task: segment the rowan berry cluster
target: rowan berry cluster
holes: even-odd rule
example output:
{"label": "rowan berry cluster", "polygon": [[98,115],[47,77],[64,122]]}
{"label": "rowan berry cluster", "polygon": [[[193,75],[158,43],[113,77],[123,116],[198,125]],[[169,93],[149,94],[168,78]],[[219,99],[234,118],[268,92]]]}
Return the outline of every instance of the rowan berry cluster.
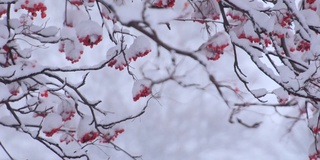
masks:
{"label": "rowan berry cluster", "polygon": [[310,43],[303,40],[302,41],[301,40],[297,46],[296,50],[299,51],[303,52],[306,51],[310,50]]}
{"label": "rowan berry cluster", "polygon": [[309,156],[309,160],[318,160],[319,157],[320,159],[320,155],[317,153],[314,154]]}
{"label": "rowan berry cluster", "polygon": [[287,102],[288,100],[288,98],[278,98],[278,102],[281,104],[283,104]]}
{"label": "rowan berry cluster", "polygon": [[209,52],[213,53],[213,56],[209,55],[211,56],[207,56],[208,61],[209,60],[213,60],[214,61],[219,59],[221,54],[223,54],[224,49],[228,46],[229,46],[228,42],[227,44],[217,45],[215,45],[211,43],[209,44],[208,44],[206,48]]}
{"label": "rowan berry cluster", "polygon": [[320,133],[320,128],[318,127],[314,127],[313,129],[312,127],[312,131],[315,135],[316,134]]}
{"label": "rowan berry cluster", "polygon": [[[81,58],[81,56],[77,57],[77,58],[66,56],[66,59],[70,61],[71,61],[72,65],[73,64],[77,62],[79,62],[79,61]],[[83,54],[83,51],[81,51],[80,54]]]}
{"label": "rowan berry cluster", "polygon": [[37,13],[36,12],[40,11],[41,13],[41,18],[45,18],[46,17],[46,13],[44,12],[48,9],[47,8],[42,2],[32,4],[28,1],[30,0],[25,0],[25,3],[23,4],[21,4],[21,8],[26,10],[30,13],[31,13],[32,16],[35,17],[37,16]]}
{"label": "rowan berry cluster", "polygon": [[0,19],[1,17],[1,16],[7,13],[7,10],[6,9],[2,9],[1,11],[0,9]]}
{"label": "rowan berry cluster", "polygon": [[[69,0],[69,1],[72,5],[79,6],[84,4],[84,0]],[[86,2],[90,3],[94,3],[96,1],[94,0],[86,0]]]}
{"label": "rowan berry cluster", "polygon": [[279,24],[283,27],[289,27],[289,26],[292,21],[292,19],[293,15],[287,11],[284,13],[280,13]]}
{"label": "rowan berry cluster", "polygon": [[11,94],[16,96],[17,95],[19,94],[19,90],[11,90],[10,92]]}
{"label": "rowan berry cluster", "polygon": [[42,97],[48,97],[48,90],[44,90],[40,95]]}
{"label": "rowan berry cluster", "polygon": [[[155,7],[162,8],[170,8],[174,6],[175,2],[175,0],[160,0],[157,2],[153,3],[154,8]],[[164,2],[165,1],[167,2]]]}
{"label": "rowan berry cluster", "polygon": [[146,55],[151,52],[151,50],[147,50],[143,52],[140,52],[129,59],[129,60],[133,59],[135,62],[138,57],[140,57],[146,56]]}
{"label": "rowan berry cluster", "polygon": [[227,16],[231,17],[232,19],[236,21],[240,21],[243,22],[247,20],[246,16],[244,16],[244,14],[238,11],[231,11],[227,13]]}
{"label": "rowan berry cluster", "polygon": [[48,132],[44,132],[44,134],[48,137],[50,137],[54,134],[60,130],[61,126],[60,127],[52,129],[52,130]]}
{"label": "rowan berry cluster", "polygon": [[82,43],[84,44],[82,45],[89,46],[90,46],[92,49],[93,45],[97,45],[98,43],[102,41],[102,35],[87,35],[87,36],[80,38],[82,37],[79,37],[79,41]]}
{"label": "rowan berry cluster", "polygon": [[73,5],[78,6],[83,5],[83,0],[70,0],[69,2]]}
{"label": "rowan berry cluster", "polygon": [[135,101],[139,100],[140,97],[145,97],[151,94],[151,91],[149,87],[145,86],[143,86],[142,90],[138,91],[140,92],[134,96],[133,99]]}
{"label": "rowan berry cluster", "polygon": [[108,64],[109,67],[111,67],[115,66],[115,69],[117,69],[121,71],[125,68],[124,67],[128,66],[128,65],[125,61],[122,63],[117,64],[118,61],[115,59],[111,60],[110,60]]}
{"label": "rowan berry cluster", "polygon": [[90,141],[91,142],[100,135],[98,134],[100,133],[92,131],[88,133],[86,133],[81,139],[77,140],[82,143],[85,143]]}
{"label": "rowan berry cluster", "polygon": [[259,43],[260,42],[260,38],[258,37],[248,36],[243,33],[241,33],[238,37],[238,38],[243,39],[247,39],[252,43]]}
{"label": "rowan berry cluster", "polygon": [[64,133],[66,134],[62,134],[60,138],[60,142],[66,142],[66,144],[68,144],[73,141],[74,141],[74,134]]}
{"label": "rowan berry cluster", "polygon": [[115,140],[118,136],[120,134],[124,132],[124,129],[119,129],[114,131],[116,132],[112,135],[109,133],[108,133],[104,135],[103,136],[101,140],[99,141],[102,143],[110,143],[110,142]]}

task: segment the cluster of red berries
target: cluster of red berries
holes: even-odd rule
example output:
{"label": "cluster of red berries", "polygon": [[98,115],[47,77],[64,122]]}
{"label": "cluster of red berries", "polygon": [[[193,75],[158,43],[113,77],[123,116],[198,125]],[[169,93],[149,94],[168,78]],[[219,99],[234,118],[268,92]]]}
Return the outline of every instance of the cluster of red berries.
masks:
{"label": "cluster of red berries", "polygon": [[[68,55],[67,53],[66,58],[69,62],[70,60],[72,64],[73,64],[79,61],[81,57],[82,56],[79,56],[83,54],[83,50],[80,50],[80,55],[77,57],[68,56]],[[63,53],[64,51],[65,53],[65,42],[63,41],[62,40],[59,44],[59,52]]]}
{"label": "cluster of red berries", "polygon": [[[66,56],[66,59],[70,61],[71,61],[72,65],[73,64],[79,61],[81,57],[80,55],[77,59],[75,59],[71,57]],[[83,51],[81,51],[80,54],[83,54]]]}
{"label": "cluster of red berries", "polygon": [[21,6],[21,8],[26,10],[30,13],[31,13],[32,16],[35,17],[37,16],[37,13],[35,12],[40,11],[41,13],[41,18],[45,18],[46,17],[46,13],[45,12],[47,9],[47,7],[41,2],[37,4],[36,3],[32,5],[29,5],[29,0],[26,0],[24,5],[23,3]]}
{"label": "cluster of red berries", "polygon": [[311,4],[312,4],[317,0],[306,0],[306,3]]}
{"label": "cluster of red berries", "polygon": [[217,45],[209,44],[207,45],[207,49],[214,52],[219,54],[223,54],[224,49],[228,46],[229,46],[228,42],[227,44]]}
{"label": "cluster of red berries", "polygon": [[[83,5],[83,0],[70,0],[69,2],[73,5],[78,6]],[[94,1],[96,0],[90,0],[87,2],[92,3],[96,2]]]}
{"label": "cluster of red berries", "polygon": [[71,0],[69,1],[72,5],[79,6],[83,4],[83,0]]}
{"label": "cluster of red berries", "polygon": [[11,90],[10,92],[11,94],[16,96],[17,95],[19,94],[19,90],[17,89],[15,90]]}
{"label": "cluster of red berries", "polygon": [[281,104],[283,104],[287,102],[288,100],[288,98],[278,98],[278,102]]}
{"label": "cluster of red berries", "polygon": [[7,11],[8,10],[4,9],[0,11],[0,19],[1,17],[1,16],[7,13]]}
{"label": "cluster of red berries", "polygon": [[247,39],[252,43],[259,43],[260,42],[260,38],[259,37],[247,36],[243,33],[242,33],[237,37],[240,39]]}
{"label": "cluster of red berries", "polygon": [[317,153],[314,154],[309,156],[309,160],[318,160],[319,157],[320,159],[320,155]]}
{"label": "cluster of red berries", "polygon": [[175,2],[175,0],[167,0],[166,6],[165,4],[164,4],[162,0],[157,1],[159,2],[153,3],[154,8],[155,7],[162,8],[170,8],[174,6]]}
{"label": "cluster of red berries", "polygon": [[[120,71],[124,69],[124,67],[125,67],[129,64],[125,63],[120,64],[122,65],[117,65],[116,64],[115,69],[119,69]],[[117,61],[118,60],[114,59],[110,61],[109,61],[108,65],[109,67],[113,67],[117,62]]]}
{"label": "cluster of red berries", "polygon": [[138,94],[133,97],[134,102],[135,101],[139,100],[140,97],[145,97],[151,94],[151,91],[149,87],[145,86],[144,85],[142,90],[140,90],[140,92]]}
{"label": "cluster of red berries", "polygon": [[102,138],[104,139],[100,140],[101,143],[110,143],[110,142],[115,140],[118,136],[120,134],[124,132],[124,129],[118,129],[120,130],[115,130],[115,134],[114,135],[110,135],[110,133],[108,133],[104,135],[103,136]]}
{"label": "cluster of red berries", "polygon": [[264,39],[264,42],[266,46],[267,47],[272,44],[271,40],[269,39]]}
{"label": "cluster of red berries", "polygon": [[232,13],[228,13],[227,16],[230,16],[233,20],[240,21],[242,22],[246,20],[247,18],[243,15],[240,16]]}
{"label": "cluster of red berries", "polygon": [[90,131],[92,132],[86,133],[80,140],[79,138],[79,142],[84,143],[88,142],[88,141],[92,142],[95,138],[99,136],[99,134],[100,133],[96,132]]}
{"label": "cluster of red berries", "polygon": [[[15,51],[17,50],[12,49],[11,52],[10,58],[14,58],[12,59],[17,60],[19,56],[17,52]],[[9,52],[10,48],[7,44],[2,47],[2,48],[5,52]],[[8,54],[7,56],[9,56]]]}
{"label": "cluster of red berries", "polygon": [[59,114],[62,116],[62,120],[65,121],[71,120],[71,118],[75,116],[75,111],[63,111],[63,112]]}
{"label": "cluster of red berries", "polygon": [[44,132],[47,137],[51,137],[51,136],[60,130],[61,126],[60,127],[52,129],[50,132]]}
{"label": "cluster of red berries", "polygon": [[113,59],[109,61],[108,64],[109,67],[112,67],[116,64],[117,60],[115,59]]}
{"label": "cluster of red berries", "polygon": [[207,57],[208,60],[216,61],[217,60],[220,58],[220,54],[216,54],[212,57]]}
{"label": "cluster of red berries", "polygon": [[272,34],[280,39],[284,37],[284,33],[279,33],[272,31]]}
{"label": "cluster of red berries", "polygon": [[62,40],[59,44],[59,52],[63,53],[64,51],[65,53],[64,47],[65,49],[65,44]]}
{"label": "cluster of red berries", "polygon": [[290,47],[289,51],[292,52],[296,51],[295,50],[295,48],[291,47]]}
{"label": "cluster of red berries", "polygon": [[10,94],[15,96],[19,94],[19,89],[20,85],[18,83],[14,82],[8,85],[9,92],[12,93]]}
{"label": "cluster of red berries", "polygon": [[[71,61],[72,65],[73,64],[77,62],[81,59],[81,56],[79,56],[76,58],[71,57],[67,56],[66,57],[67,60]],[[80,51],[80,55],[84,54],[83,53],[83,51]],[[59,49],[59,51],[62,51],[64,52],[63,48],[62,50]]]}
{"label": "cluster of red berries", "polygon": [[147,56],[146,55],[151,52],[151,50],[147,50],[143,52],[140,52],[133,57],[132,56],[129,60],[133,59],[133,61],[137,61],[135,60],[139,57]]}
{"label": "cluster of red berries", "polygon": [[[260,43],[260,39],[259,37],[247,36],[243,33],[242,33],[237,37],[240,39],[247,39],[252,43]],[[267,47],[272,44],[271,40],[267,37],[263,38],[263,40],[266,46]],[[284,36],[283,34],[282,36]]]}
{"label": "cluster of red berries", "polygon": [[87,37],[79,38],[79,41],[85,45],[86,46],[90,46],[92,49],[93,45],[97,45],[98,43],[102,41],[102,35],[98,35],[97,39],[95,41],[91,41],[90,35],[85,36]]}
{"label": "cluster of red berries", "polygon": [[104,17],[108,20],[112,20],[113,23],[116,23],[117,21],[117,20],[116,16],[112,13],[107,14],[103,13],[102,14],[103,18]]}
{"label": "cluster of red berries", "polygon": [[312,131],[315,135],[316,134],[320,133],[320,128],[316,127],[314,127],[313,129],[312,127]]}
{"label": "cluster of red berries", "polygon": [[[202,18],[198,19],[193,19],[193,22],[197,22],[202,24],[206,22],[206,21],[204,20],[208,18],[204,16]],[[212,20],[216,20],[220,19],[220,14],[216,13],[218,14],[213,14],[212,16]]]}
{"label": "cluster of red berries", "polygon": [[303,40],[302,41],[301,40],[297,46],[296,50],[299,51],[303,52],[306,51],[310,50],[310,43]]}
{"label": "cluster of red berries", "polygon": [[292,20],[293,15],[288,12],[281,14],[283,16],[282,19],[279,20],[279,24],[283,27],[288,27]]}
{"label": "cluster of red berries", "polygon": [[33,116],[34,118],[39,117],[43,117],[43,118],[47,116],[48,113],[46,112],[37,112],[39,113],[35,113]]}
{"label": "cluster of red berries", "polygon": [[70,134],[70,135],[66,133],[62,135],[61,134],[60,141],[61,142],[66,142],[66,144],[68,144],[73,141],[74,141],[74,137],[73,139],[74,135],[75,134]]}
{"label": "cluster of red berries", "polygon": [[10,51],[9,50],[9,46],[7,44],[3,46],[2,49],[6,52]]}
{"label": "cluster of red berries", "polygon": [[318,6],[316,6],[318,5],[313,3],[317,0],[306,0],[306,4],[305,7],[306,9],[310,9],[314,11],[316,11]]}
{"label": "cluster of red berries", "polygon": [[48,97],[48,90],[44,90],[46,91],[42,91],[44,92],[39,95],[42,97]]}
{"label": "cluster of red berries", "polygon": [[224,49],[228,46],[229,46],[228,42],[227,44],[218,45],[214,45],[210,43],[210,45],[209,43],[206,47],[208,51],[213,53],[215,55],[211,56],[207,56],[208,61],[209,60],[213,60],[214,61],[219,59],[221,54],[223,54]]}

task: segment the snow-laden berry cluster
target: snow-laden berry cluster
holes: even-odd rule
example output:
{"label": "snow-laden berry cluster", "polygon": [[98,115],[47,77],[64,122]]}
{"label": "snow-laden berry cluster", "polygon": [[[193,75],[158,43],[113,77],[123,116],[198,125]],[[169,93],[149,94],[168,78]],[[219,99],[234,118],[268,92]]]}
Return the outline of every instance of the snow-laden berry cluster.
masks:
{"label": "snow-laden berry cluster", "polygon": [[131,61],[133,60],[133,61],[137,60],[138,57],[142,57],[147,55],[147,54],[151,52],[151,46],[149,41],[146,37],[142,36],[138,36],[134,41],[129,48],[121,48],[124,46],[121,44],[119,44],[115,46],[110,48],[107,52],[107,58],[111,60],[109,61],[108,65],[109,67],[113,67],[116,69],[122,70],[127,66],[128,66]]}
{"label": "snow-laden berry cluster", "polygon": [[37,17],[37,12],[40,12],[41,14],[41,18],[45,18],[46,16],[46,12],[47,8],[44,4],[44,0],[20,0],[16,2],[15,7],[16,12],[19,9],[24,9],[28,11],[33,17]]}
{"label": "snow-laden berry cluster", "polygon": [[139,100],[141,97],[145,97],[151,94],[151,90],[150,88],[152,84],[153,83],[149,80],[143,79],[139,80],[136,80],[134,83],[132,91],[133,99],[135,101]]}
{"label": "snow-laden berry cluster", "polygon": [[201,51],[201,52],[205,54],[208,60],[212,60],[214,61],[219,59],[221,54],[223,54],[225,49],[229,46],[230,41],[226,33],[224,32],[219,32],[214,35],[205,43],[200,47]]}
{"label": "snow-laden berry cluster", "polygon": [[95,45],[98,45],[102,40],[102,31],[103,33],[101,26],[96,22],[91,20],[90,21],[88,16],[83,11],[79,10],[69,10],[67,13],[66,22],[66,26],[62,28],[61,33],[61,38],[59,50],[61,52],[65,52],[66,54],[66,59],[74,63],[78,62],[81,58],[81,54],[83,54],[83,45],[86,46],[90,46],[91,48]]}

